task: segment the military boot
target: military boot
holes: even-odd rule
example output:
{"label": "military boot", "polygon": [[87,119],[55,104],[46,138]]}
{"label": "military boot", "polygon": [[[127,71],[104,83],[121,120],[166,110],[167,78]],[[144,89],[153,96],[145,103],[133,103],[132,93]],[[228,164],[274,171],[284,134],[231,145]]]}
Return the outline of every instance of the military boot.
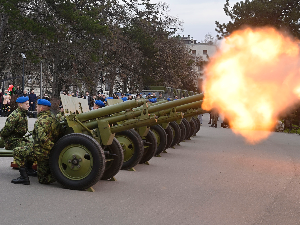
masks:
{"label": "military boot", "polygon": [[28,175],[26,171],[26,168],[21,168],[19,169],[20,175],[21,176],[17,178],[12,180],[11,183],[18,184],[30,185],[30,181]]}
{"label": "military boot", "polygon": [[38,177],[37,176],[37,171],[32,168],[33,162],[26,162],[25,165],[25,167],[27,171],[28,176]]}

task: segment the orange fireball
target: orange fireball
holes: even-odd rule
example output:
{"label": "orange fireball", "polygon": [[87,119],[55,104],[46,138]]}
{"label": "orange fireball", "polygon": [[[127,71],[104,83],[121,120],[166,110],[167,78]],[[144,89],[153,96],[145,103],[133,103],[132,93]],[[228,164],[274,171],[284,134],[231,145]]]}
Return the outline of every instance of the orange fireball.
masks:
{"label": "orange fireball", "polygon": [[215,108],[228,119],[231,127],[234,132],[245,137],[248,142],[254,144],[269,136],[271,132],[274,128],[280,115],[287,111],[299,101],[300,93],[300,80],[299,41],[273,28],[267,27],[254,29],[248,28],[237,31],[225,39],[216,55],[212,58],[206,69],[204,85],[205,97],[202,105],[203,109],[208,110]]}

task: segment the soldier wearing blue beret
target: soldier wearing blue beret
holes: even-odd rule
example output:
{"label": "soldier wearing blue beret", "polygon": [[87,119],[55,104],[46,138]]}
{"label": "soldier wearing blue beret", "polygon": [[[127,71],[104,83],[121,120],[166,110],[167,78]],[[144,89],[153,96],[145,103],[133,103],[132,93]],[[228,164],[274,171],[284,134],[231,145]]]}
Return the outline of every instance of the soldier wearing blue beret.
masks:
{"label": "soldier wearing blue beret", "polygon": [[29,98],[27,97],[18,97],[16,101],[18,104],[18,108],[11,113],[8,117],[5,123],[5,125],[0,132],[0,134],[5,143],[5,148],[7,149],[11,149],[11,150],[16,147],[22,143],[22,141],[28,141],[23,136],[27,133],[28,129],[27,110],[28,112],[29,106]]}
{"label": "soldier wearing blue beret", "polygon": [[[18,108],[11,113],[7,119],[5,125],[1,131],[0,130],[0,134],[5,144],[5,148],[13,150],[14,148],[26,145],[29,141],[28,139],[24,137],[28,130],[28,124],[27,113],[30,106],[29,103],[29,98],[27,97],[19,97],[16,101],[18,104]],[[25,165],[28,171],[28,174],[32,176],[36,176],[36,171],[32,170],[33,161],[28,161]]]}
{"label": "soldier wearing blue beret", "polygon": [[98,109],[104,107],[105,107],[105,106],[104,102],[100,100],[96,100],[94,104],[93,110],[94,109]]}
{"label": "soldier wearing blue beret", "polygon": [[55,178],[52,176],[49,165],[49,160],[50,152],[55,143],[61,135],[61,128],[59,123],[51,112],[50,110],[51,104],[49,100],[43,99],[39,99],[37,103],[37,107],[38,117],[34,125],[34,129],[32,133],[33,143],[29,143],[24,146],[16,147],[13,152],[15,160],[19,167],[20,177],[12,180],[11,182],[15,184],[22,184],[29,185],[30,183],[28,175],[28,172],[25,167],[27,161],[37,161],[38,170],[37,171],[38,181],[43,184],[49,184],[55,182]]}
{"label": "soldier wearing blue beret", "polygon": [[152,98],[148,100],[152,103],[158,102],[157,101],[157,99],[156,98]]}

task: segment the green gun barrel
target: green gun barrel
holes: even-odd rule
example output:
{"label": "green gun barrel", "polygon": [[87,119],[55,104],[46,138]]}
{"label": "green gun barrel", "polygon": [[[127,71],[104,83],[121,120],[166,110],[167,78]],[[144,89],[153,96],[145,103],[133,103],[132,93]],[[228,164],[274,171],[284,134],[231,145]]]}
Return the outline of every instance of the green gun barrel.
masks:
{"label": "green gun barrel", "polygon": [[134,100],[128,101],[110,106],[88,112],[83,113],[76,115],[76,118],[80,121],[82,122],[95,119],[112,114],[131,108],[135,108],[140,106],[144,104],[144,103],[148,101],[143,99],[141,100]]}
{"label": "green gun barrel", "polygon": [[[197,96],[193,96],[178,100],[172,102],[168,102],[157,105],[150,107],[148,107],[148,113],[152,113],[151,112],[157,116],[163,116],[170,113],[173,107],[176,107],[176,112],[178,107],[180,109],[177,111],[183,111],[190,108],[197,108],[201,107],[201,106],[203,95],[195,95]],[[141,115],[141,107],[140,110],[138,110],[124,113],[123,115],[108,117],[99,120],[107,121],[110,124],[119,122],[137,117]],[[94,121],[90,121],[83,124],[89,129],[94,129],[98,127],[98,121],[96,120]],[[141,127],[142,125],[137,121],[133,127]],[[181,104],[185,104],[181,106],[179,106]],[[117,105],[113,105],[112,107],[116,106]],[[80,113],[77,117],[81,115]],[[192,101],[197,101],[195,102]],[[188,102],[193,102],[191,103]],[[184,103],[189,103],[187,104]]]}
{"label": "green gun barrel", "polygon": [[196,95],[188,97],[181,99],[176,100],[152,106],[150,105],[148,110],[149,112],[150,113],[154,113],[163,110],[168,109],[179,106],[185,104],[191,103],[196,101],[203,100],[204,95],[203,94],[200,94]]}

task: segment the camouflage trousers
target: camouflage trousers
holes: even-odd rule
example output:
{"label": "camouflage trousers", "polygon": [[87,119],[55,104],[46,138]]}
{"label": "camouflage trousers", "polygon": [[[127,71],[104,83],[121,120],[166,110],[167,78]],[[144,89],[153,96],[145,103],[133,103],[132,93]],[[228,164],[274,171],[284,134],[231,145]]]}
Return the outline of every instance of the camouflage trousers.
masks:
{"label": "camouflage trousers", "polygon": [[26,145],[19,147],[14,148],[14,150],[13,154],[16,164],[20,167],[25,167],[25,162],[32,162],[37,161],[37,174],[39,183],[45,184],[49,184],[54,182],[56,181],[52,174],[51,173],[49,163],[49,159],[44,158],[36,155],[34,150],[33,143],[27,143]]}
{"label": "camouflage trousers", "polygon": [[212,115],[212,125],[217,125],[218,117],[218,115]]}
{"label": "camouflage trousers", "polygon": [[5,149],[9,150],[13,150],[14,148],[23,146],[28,144],[30,142],[27,139],[23,138],[6,138],[5,140],[4,138],[5,148]]}

